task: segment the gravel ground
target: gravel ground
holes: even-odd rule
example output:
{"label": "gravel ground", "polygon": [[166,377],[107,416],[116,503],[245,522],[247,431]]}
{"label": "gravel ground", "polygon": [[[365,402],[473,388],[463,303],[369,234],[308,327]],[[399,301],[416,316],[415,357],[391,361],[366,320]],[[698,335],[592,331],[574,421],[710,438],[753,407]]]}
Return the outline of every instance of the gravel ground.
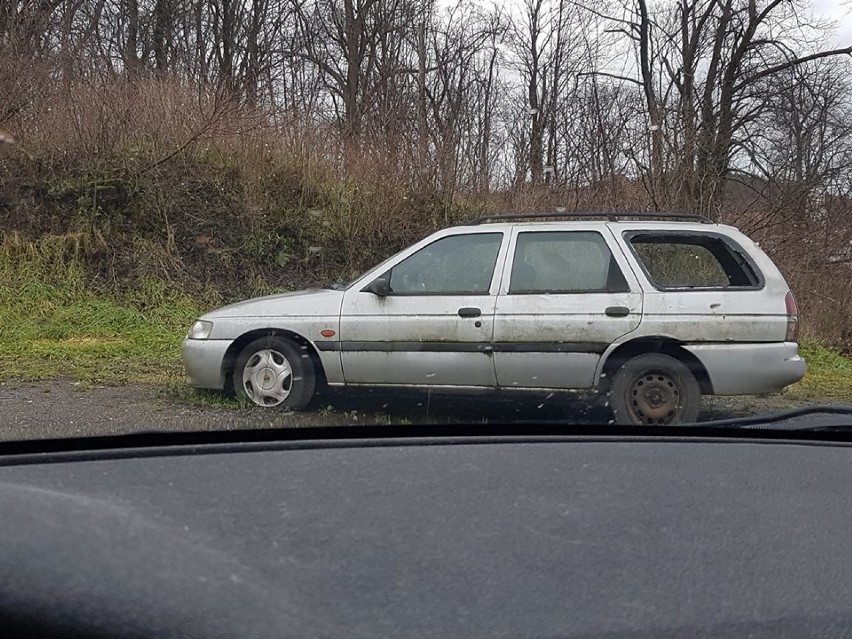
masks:
{"label": "gravel ground", "polygon": [[[145,385],[129,385],[86,388],[67,380],[33,382],[0,382],[0,440],[74,437],[160,431],[226,430],[250,428],[287,428],[334,425],[484,422],[498,423],[510,421],[566,421],[570,424],[602,424],[612,418],[610,412],[593,399],[575,395],[556,395],[509,393],[468,396],[399,390],[327,391],[316,399],[308,411],[297,413],[282,410],[203,406],[174,395],[160,387]],[[790,409],[806,404],[779,396],[705,398],[701,419],[718,419]]]}

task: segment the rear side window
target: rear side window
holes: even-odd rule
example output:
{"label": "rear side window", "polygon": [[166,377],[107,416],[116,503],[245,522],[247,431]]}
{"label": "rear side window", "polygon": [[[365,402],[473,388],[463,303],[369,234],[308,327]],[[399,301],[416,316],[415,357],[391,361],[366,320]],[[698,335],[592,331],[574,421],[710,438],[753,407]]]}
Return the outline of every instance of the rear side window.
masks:
{"label": "rear side window", "polygon": [[661,233],[640,233],[627,234],[629,242],[652,284],[659,289],[676,289],[680,288],[695,289],[720,288],[756,288],[762,285],[756,269],[738,247],[718,236],[709,234]]}
{"label": "rear side window", "polygon": [[623,292],[629,290],[627,283],[602,236],[596,232],[528,232],[520,233],[517,238],[510,279],[508,294],[563,293],[608,292]]}

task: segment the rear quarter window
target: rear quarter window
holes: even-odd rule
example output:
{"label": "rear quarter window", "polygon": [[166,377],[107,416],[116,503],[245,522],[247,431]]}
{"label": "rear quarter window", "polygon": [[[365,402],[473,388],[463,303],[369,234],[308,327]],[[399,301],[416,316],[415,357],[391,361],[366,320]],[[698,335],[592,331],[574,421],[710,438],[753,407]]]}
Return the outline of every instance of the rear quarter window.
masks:
{"label": "rear quarter window", "polygon": [[761,288],[762,282],[756,267],[742,250],[732,242],[717,235],[705,234],[632,232],[625,235],[627,241],[652,284],[659,289]]}

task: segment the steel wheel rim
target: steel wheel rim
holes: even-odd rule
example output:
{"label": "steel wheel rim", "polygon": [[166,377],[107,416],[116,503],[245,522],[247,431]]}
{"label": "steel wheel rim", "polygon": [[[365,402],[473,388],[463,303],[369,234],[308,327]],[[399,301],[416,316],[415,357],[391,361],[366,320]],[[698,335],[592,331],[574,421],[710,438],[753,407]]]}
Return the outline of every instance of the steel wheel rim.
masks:
{"label": "steel wheel rim", "polygon": [[669,372],[661,370],[651,370],[636,376],[626,390],[626,403],[632,419],[635,423],[648,424],[669,424],[676,418],[682,406],[681,402],[683,396],[678,379]]}
{"label": "steel wheel rim", "polygon": [[247,397],[257,405],[265,407],[273,407],[281,404],[289,397],[292,391],[293,377],[292,367],[286,357],[279,351],[272,349],[265,349],[256,352],[250,357],[243,368],[242,379],[243,388]]}

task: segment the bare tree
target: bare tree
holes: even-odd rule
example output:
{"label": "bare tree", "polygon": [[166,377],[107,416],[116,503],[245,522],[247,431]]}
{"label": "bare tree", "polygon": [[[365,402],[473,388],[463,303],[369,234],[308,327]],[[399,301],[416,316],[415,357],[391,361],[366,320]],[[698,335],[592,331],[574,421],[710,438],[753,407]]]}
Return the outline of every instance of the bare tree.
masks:
{"label": "bare tree", "polygon": [[591,52],[583,36],[583,30],[589,27],[587,17],[581,14],[575,5],[565,0],[525,0],[521,15],[512,22],[511,39],[515,63],[523,83],[523,102],[529,131],[523,138],[528,150],[517,154],[518,159],[526,162],[530,180],[533,185],[548,182],[555,184],[563,181],[558,174],[559,157],[565,153],[566,133],[562,127],[566,126],[565,110],[573,100],[575,89],[582,73],[591,66],[589,56]]}
{"label": "bare tree", "polygon": [[644,96],[652,143],[650,155],[650,187],[659,207],[684,206],[709,214],[716,214],[723,194],[722,185],[731,168],[734,155],[745,126],[756,118],[763,107],[760,94],[762,83],[789,69],[817,59],[852,53],[852,47],[819,50],[805,16],[806,8],[802,2],[778,0],[687,0],[650,9],[646,0],[631,0],[622,6],[623,17],[607,16],[615,29],[625,35],[632,44],[636,62],[636,75],[619,78],[639,86]]}

